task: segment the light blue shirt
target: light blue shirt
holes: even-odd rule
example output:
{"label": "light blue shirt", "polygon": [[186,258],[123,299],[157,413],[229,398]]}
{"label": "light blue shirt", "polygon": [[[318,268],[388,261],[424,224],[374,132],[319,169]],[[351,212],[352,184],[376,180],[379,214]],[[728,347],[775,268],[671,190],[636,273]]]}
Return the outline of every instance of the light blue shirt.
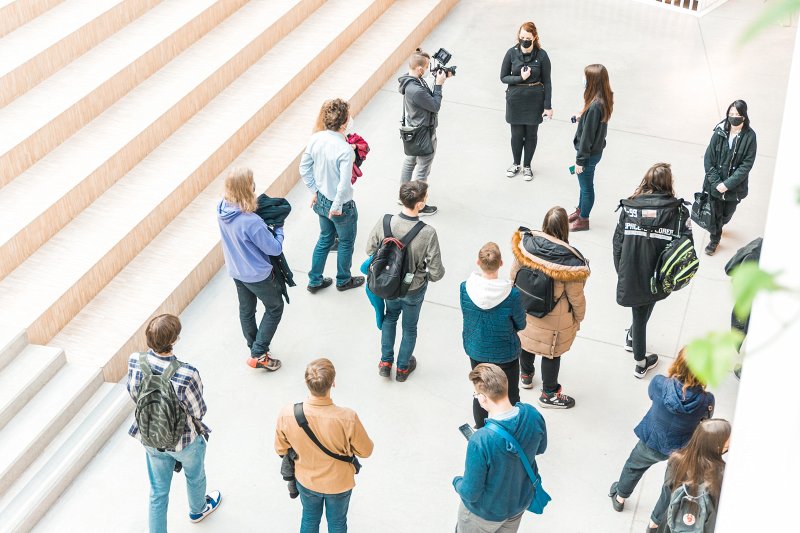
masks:
{"label": "light blue shirt", "polygon": [[353,190],[351,181],[352,171],[355,155],[353,147],[349,144],[341,133],[325,130],[313,134],[302,157],[299,167],[301,177],[306,186],[314,193],[320,193],[332,202],[331,211],[341,212],[343,204],[353,199]]}

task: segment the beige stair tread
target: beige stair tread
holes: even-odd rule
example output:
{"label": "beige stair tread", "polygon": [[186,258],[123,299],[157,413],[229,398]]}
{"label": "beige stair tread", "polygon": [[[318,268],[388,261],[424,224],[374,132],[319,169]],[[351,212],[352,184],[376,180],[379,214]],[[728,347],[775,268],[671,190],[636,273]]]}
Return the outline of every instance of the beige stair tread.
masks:
{"label": "beige stair tread", "polygon": [[27,401],[41,389],[66,361],[62,349],[38,345],[27,345],[15,359],[0,371],[0,431],[23,406]]}
{"label": "beige stair tread", "polygon": [[[51,234],[28,235],[24,229],[42,217],[48,218],[47,228],[57,229],[69,220],[79,202],[87,206],[106,188],[96,179],[90,184],[94,197],[76,197],[70,206],[54,209],[64,197],[83,185],[85,180],[134,141],[162,116],[203,83],[216,71],[224,66],[283,16],[309,0],[253,0],[145,81],[34,165],[0,190],[0,251],[24,246],[33,247],[45,241]],[[137,162],[126,160],[129,169]],[[103,172],[103,180],[113,181]],[[168,131],[157,134],[169,135]]]}
{"label": "beige stair tread", "polygon": [[21,26],[62,2],[64,0],[0,0],[0,37],[7,35]]}
{"label": "beige stair tread", "polygon": [[[176,189],[206,162],[212,154],[224,149],[231,138],[271,100],[288,98],[283,92],[294,77],[302,73],[327,47],[341,38],[352,38],[346,27],[384,0],[330,0],[275,46],[232,84],[71,222],[42,246],[15,270],[0,282],[0,308],[16,301],[15,322],[26,329],[62,297],[140,224],[145,224],[151,236],[142,242],[138,239],[121,248],[132,258],[136,251],[134,245],[143,247],[161,227],[147,222],[146,216],[176,193]],[[307,38],[310,33],[316,37],[312,42]],[[79,291],[84,298],[88,292]]]}
{"label": "beige stair tread", "polygon": [[[19,150],[22,143],[57,119],[84,99],[92,97],[92,93],[111,81],[115,76],[141,61],[148,53],[217,3],[231,2],[227,0],[166,0],[93,48],[0,110],[0,123],[14,126],[0,131],[0,156],[15,149]],[[183,46],[170,46],[165,53],[148,58],[142,70],[154,71],[180,52]],[[74,132],[103,110],[99,109],[88,116],[83,112],[78,116],[70,116],[70,131]],[[117,97],[131,88],[116,89]],[[132,83],[143,74],[137,72],[135,77],[130,75]],[[43,147],[36,146],[37,150],[49,150],[55,146]]]}
{"label": "beige stair tread", "polygon": [[60,370],[36,396],[29,401],[3,429],[0,433],[0,495],[29,466],[54,437],[68,422],[100,385],[102,380],[100,372],[96,367],[68,364]]}
{"label": "beige stair tread", "polygon": [[[52,341],[53,345],[63,346],[69,360],[105,366],[139,331],[150,317],[196,269],[211,270],[200,283],[205,283],[221,264],[220,240],[215,208],[222,190],[223,173],[182,212],[67,325]],[[294,171],[295,162],[309,138],[309,125],[314,123],[320,103],[334,94],[344,98],[351,98],[374,77],[375,72],[364,68],[365,63],[376,67],[396,52],[414,28],[421,24],[441,2],[434,0],[398,0],[361,36],[277,119],[233,162],[254,168],[259,190],[264,190],[287,169]],[[117,317],[111,324],[105,319],[110,315]],[[203,285],[192,287],[196,293]],[[389,68],[394,73],[396,64]]]}

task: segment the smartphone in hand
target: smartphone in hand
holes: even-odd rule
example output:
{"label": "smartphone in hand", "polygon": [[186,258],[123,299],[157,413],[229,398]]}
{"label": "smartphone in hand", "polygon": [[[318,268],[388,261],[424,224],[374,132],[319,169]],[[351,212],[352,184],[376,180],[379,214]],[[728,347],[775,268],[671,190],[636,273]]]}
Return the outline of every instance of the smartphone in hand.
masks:
{"label": "smartphone in hand", "polygon": [[575,165],[573,165],[569,167],[569,171],[571,175],[574,175],[575,173]]}
{"label": "smartphone in hand", "polygon": [[469,424],[463,424],[458,428],[459,430],[464,436],[468,441],[475,432]]}

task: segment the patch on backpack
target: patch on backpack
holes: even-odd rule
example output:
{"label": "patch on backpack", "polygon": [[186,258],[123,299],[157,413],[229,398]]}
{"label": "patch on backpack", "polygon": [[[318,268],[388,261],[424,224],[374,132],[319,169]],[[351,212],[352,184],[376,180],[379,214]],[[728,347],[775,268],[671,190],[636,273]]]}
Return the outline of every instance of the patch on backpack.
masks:
{"label": "patch on backpack", "polygon": [[657,210],[651,209],[643,209],[641,212],[641,217],[644,218],[656,218],[657,214]]}
{"label": "patch on backpack", "polygon": [[682,520],[685,525],[690,526],[694,525],[696,521],[696,519],[695,515],[688,513],[683,515]]}

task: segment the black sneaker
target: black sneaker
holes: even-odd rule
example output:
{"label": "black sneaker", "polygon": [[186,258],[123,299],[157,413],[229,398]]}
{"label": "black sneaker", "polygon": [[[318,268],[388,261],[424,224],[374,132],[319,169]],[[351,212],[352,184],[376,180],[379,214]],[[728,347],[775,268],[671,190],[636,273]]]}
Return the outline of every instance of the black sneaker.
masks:
{"label": "black sneaker", "polygon": [[397,382],[404,382],[408,377],[416,368],[417,365],[415,356],[411,356],[408,368],[405,369],[397,368],[395,377]]}
{"label": "black sneaker", "polygon": [[525,389],[529,389],[533,388],[533,374],[521,374],[520,379],[521,383],[521,387]]}
{"label": "black sneaker", "polygon": [[308,285],[307,288],[308,291],[313,294],[332,285],[333,281],[332,278],[323,278],[321,285],[314,286]]}
{"label": "black sneaker", "polygon": [[633,352],[632,340],[631,329],[629,328],[630,329],[626,329],[625,350],[629,352]]}
{"label": "black sneaker", "polygon": [[608,496],[612,499],[612,505],[613,509],[617,512],[622,512],[624,508],[624,502],[619,502],[617,498],[617,490],[618,482],[615,482],[611,485]]}
{"label": "black sneaker", "polygon": [[644,366],[641,366],[637,363],[635,366],[634,375],[638,378],[644,378],[647,373],[658,365],[659,359],[658,355],[653,354],[646,356],[645,360],[646,362]]}
{"label": "black sneaker", "polygon": [[711,241],[712,242],[709,242],[705,249],[705,253],[710,256],[713,255],[716,251],[719,244],[719,242],[715,242]]}
{"label": "black sneaker", "polygon": [[388,378],[389,377],[390,377],[392,367],[392,363],[385,362],[381,361],[379,364],[379,376]]}
{"label": "black sneaker", "polygon": [[364,284],[365,280],[364,276],[353,276],[345,283],[336,287],[338,291],[345,291],[351,289],[360,287]]}
{"label": "black sneaker", "polygon": [[533,180],[533,175],[531,167],[524,167],[523,170],[523,178],[525,181],[529,181]]}
{"label": "black sneaker", "polygon": [[569,409],[575,406],[575,400],[567,395],[561,393],[561,387],[559,387],[558,391],[551,393],[542,392],[539,398],[539,403],[542,407],[549,408]]}
{"label": "black sneaker", "polygon": [[436,214],[438,210],[437,207],[430,205],[426,205],[426,206],[422,208],[419,212],[419,216],[428,216]]}

